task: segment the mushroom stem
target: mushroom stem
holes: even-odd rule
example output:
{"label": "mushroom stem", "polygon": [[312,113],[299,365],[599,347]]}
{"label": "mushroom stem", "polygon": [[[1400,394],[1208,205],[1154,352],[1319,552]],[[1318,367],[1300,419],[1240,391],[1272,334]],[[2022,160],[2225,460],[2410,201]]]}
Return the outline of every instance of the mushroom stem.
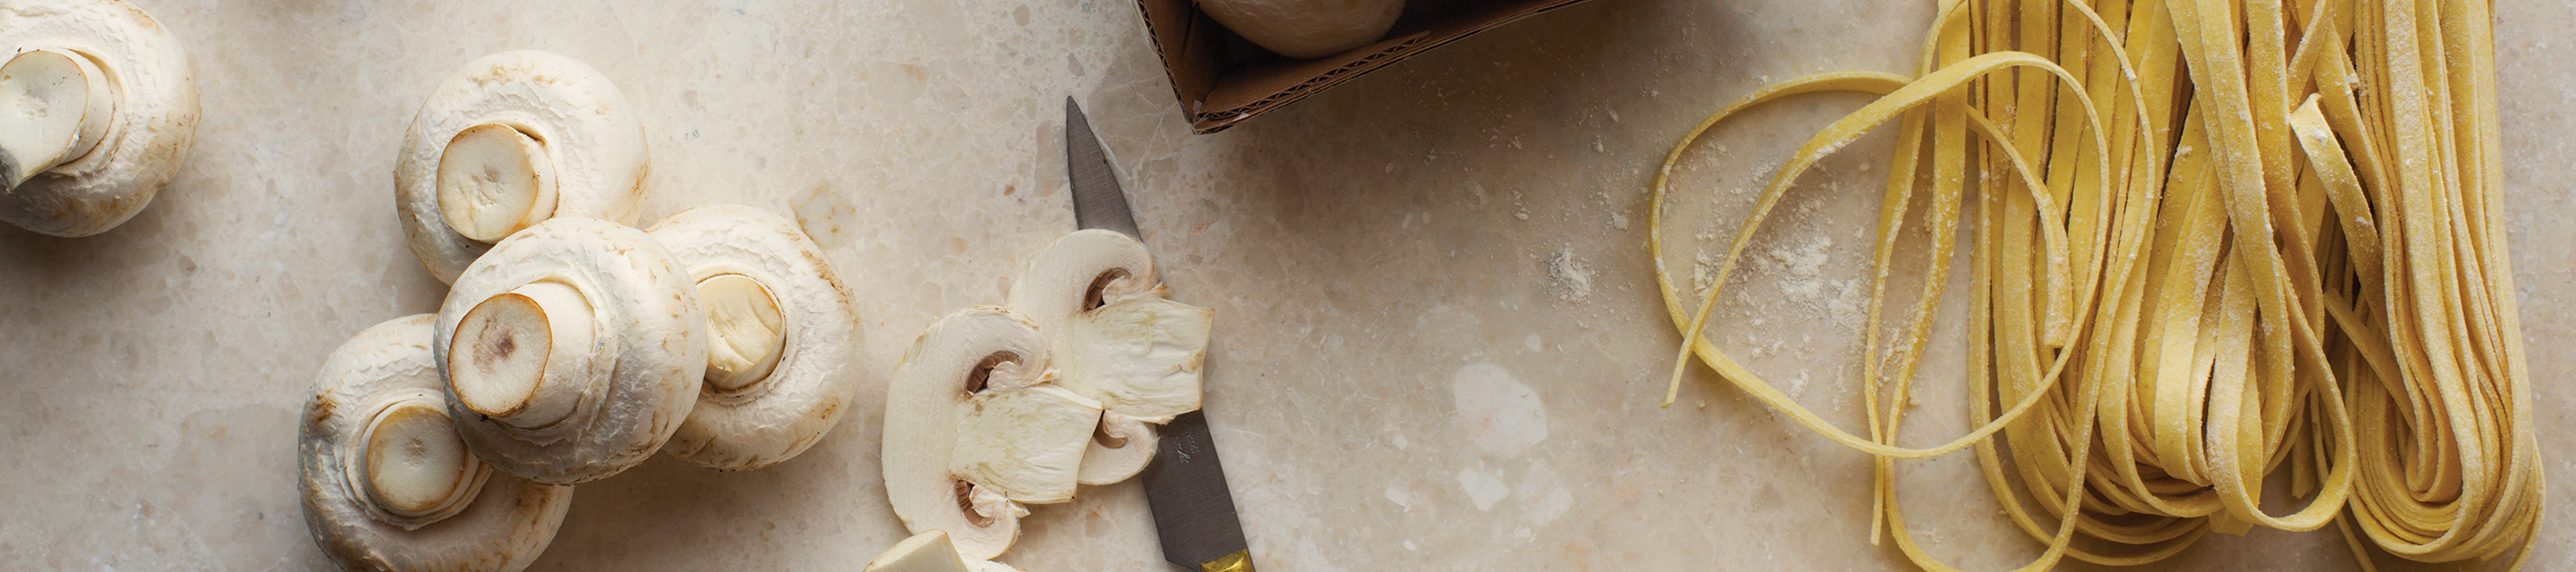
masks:
{"label": "mushroom stem", "polygon": [[720,274],[698,282],[701,302],[706,311],[710,328],[709,347],[709,365],[705,378],[708,384],[719,392],[738,392],[767,378],[778,361],[786,344],[786,331],[778,300],[767,287],[758,281],[740,274]]}
{"label": "mushroom stem", "polygon": [[0,190],[12,189],[39,174],[83,155],[96,144],[96,132],[104,129],[106,112],[96,113],[101,121],[87,121],[93,114],[93,108],[108,101],[105,97],[91,97],[105,79],[95,66],[77,54],[48,49],[22,51],[0,66],[0,184]]}
{"label": "mushroom stem", "polygon": [[442,216],[458,234],[479,242],[495,242],[552,216],[558,202],[555,167],[541,140],[510,125],[487,123],[465,129],[452,138],[440,157],[437,175],[437,196]]}
{"label": "mushroom stem", "polygon": [[456,328],[448,358],[448,375],[455,394],[470,410],[514,426],[526,428],[541,427],[567,418],[578,403],[589,377],[595,335],[593,308],[575,287],[556,281],[537,281],[485,300],[466,313]]}
{"label": "mushroom stem", "polygon": [[372,501],[385,511],[408,519],[436,515],[471,499],[480,464],[465,448],[444,408],[436,400],[424,397],[400,401],[378,412],[369,423],[362,438],[365,445],[362,481]]}

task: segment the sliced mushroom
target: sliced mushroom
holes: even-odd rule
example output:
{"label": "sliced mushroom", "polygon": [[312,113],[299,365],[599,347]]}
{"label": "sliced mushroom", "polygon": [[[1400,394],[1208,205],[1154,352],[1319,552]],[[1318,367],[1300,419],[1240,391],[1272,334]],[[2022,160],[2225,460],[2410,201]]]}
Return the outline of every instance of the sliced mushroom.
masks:
{"label": "sliced mushroom", "polygon": [[948,535],[941,530],[929,530],[914,535],[898,543],[867,564],[862,572],[969,572],[966,563],[959,555]]}
{"label": "sliced mushroom", "polygon": [[722,205],[688,209],[657,223],[649,233],[673,254],[695,284],[708,321],[708,364],[697,402],[665,450],[699,465],[722,470],[746,470],[768,466],[796,456],[836,425],[859,389],[859,316],[852,295],[827,265],[821,248],[792,220],[747,205]]}
{"label": "sliced mushroom", "polygon": [[552,217],[589,217],[636,225],[642,182],[649,168],[641,124],[619,89],[602,74],[580,61],[547,52],[526,50],[491,54],[467,64],[432,91],[408,130],[395,172],[396,202],[412,251],[435,276],[448,283],[495,242]]}
{"label": "sliced mushroom", "polygon": [[1018,568],[987,560],[968,560],[961,557],[947,534],[938,530],[930,530],[915,535],[897,543],[867,565],[862,572],[1019,572]]}
{"label": "sliced mushroom", "polygon": [[431,346],[434,315],[424,314],[392,320],[367,329],[333,352],[325,362],[312,400],[307,403],[300,436],[301,493],[308,530],[326,554],[345,569],[382,571],[470,569],[513,571],[526,568],[551,541],[570,504],[572,488],[537,483],[494,473],[468,452],[444,403]]}
{"label": "sliced mushroom", "polygon": [[1027,513],[1022,503],[1066,501],[1073,494],[1083,446],[1097,421],[1099,403],[1053,386],[1046,339],[1030,322],[1007,309],[985,306],[965,309],[934,322],[918,339],[896,371],[888,390],[881,459],[885,485],[896,513],[912,532],[947,531],[966,559],[987,560],[1006,551],[1018,532],[1018,519]]}
{"label": "sliced mushroom", "polygon": [[1152,459],[1157,437],[1150,426],[1200,407],[1202,365],[1212,326],[1213,310],[1165,300],[1149,254],[1141,242],[1118,232],[1093,229],[1068,234],[1039,254],[1011,289],[1009,301],[1049,336],[1062,387],[1102,402],[1106,410],[1082,463],[1080,483],[1097,485],[1122,481],[1139,473]]}
{"label": "sliced mushroom", "polygon": [[598,219],[558,216],[511,236],[463,271],[440,310],[433,345],[446,388],[447,405],[467,443],[483,461],[506,473],[545,483],[572,484],[609,476],[640,463],[669,440],[695,403],[707,361],[706,327],[694,287],[671,254],[641,230]]}
{"label": "sliced mushroom", "polygon": [[176,172],[192,144],[200,108],[188,57],[173,34],[141,10],[118,0],[23,0],[0,8],[0,46],[10,47],[0,65],[0,219],[39,233],[70,237],[93,235],[114,228],[141,211]]}
{"label": "sliced mushroom", "polygon": [[1385,35],[1403,12],[1405,2],[1401,0],[1198,0],[1199,7],[1229,30],[1273,52],[1299,59],[1314,59],[1341,53],[1373,43]]}

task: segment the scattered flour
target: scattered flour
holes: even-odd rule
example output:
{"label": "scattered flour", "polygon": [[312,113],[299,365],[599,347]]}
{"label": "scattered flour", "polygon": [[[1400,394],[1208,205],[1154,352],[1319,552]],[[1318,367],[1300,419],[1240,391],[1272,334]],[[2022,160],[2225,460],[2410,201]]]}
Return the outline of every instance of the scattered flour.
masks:
{"label": "scattered flour", "polygon": [[1575,259],[1570,246],[1560,249],[1549,258],[1547,264],[1547,280],[1558,298],[1568,301],[1580,301],[1587,298],[1593,292],[1597,271]]}

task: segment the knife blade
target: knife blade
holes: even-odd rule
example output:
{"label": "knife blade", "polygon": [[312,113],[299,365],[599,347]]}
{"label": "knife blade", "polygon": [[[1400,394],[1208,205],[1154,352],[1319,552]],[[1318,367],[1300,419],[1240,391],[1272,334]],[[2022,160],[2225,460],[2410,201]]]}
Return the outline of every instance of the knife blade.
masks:
{"label": "knife blade", "polygon": [[[1154,459],[1140,475],[1166,560],[1186,568],[1206,572],[1254,572],[1245,538],[1203,410],[1182,413],[1159,429],[1160,441]],[[1081,228],[1114,230],[1141,239],[1133,214],[1101,144],[1074,98],[1066,97],[1066,149],[1076,222]]]}

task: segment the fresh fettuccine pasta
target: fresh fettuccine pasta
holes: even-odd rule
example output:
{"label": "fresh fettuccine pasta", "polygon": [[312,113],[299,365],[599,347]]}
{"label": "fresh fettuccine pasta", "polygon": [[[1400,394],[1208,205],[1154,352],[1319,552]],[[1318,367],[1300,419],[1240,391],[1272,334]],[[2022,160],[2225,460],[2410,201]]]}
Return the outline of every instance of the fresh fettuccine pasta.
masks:
{"label": "fresh fettuccine pasta", "polygon": [[[2064,558],[2116,565],[2157,562],[2211,532],[2242,533],[2255,525],[2304,532],[2335,523],[2365,567],[2384,554],[2428,563],[2526,556],[2541,514],[2542,473],[2501,206],[2490,4],[2473,0],[1943,0],[1915,77],[1846,71],[1770,85],[1711,115],[1674,146],[1654,184],[1649,246],[1668,313],[1684,339],[1666,406],[1692,361],[1822,436],[1876,457],[1872,544],[1884,534],[1922,568],[1952,571],[1918,545],[1904,522],[1892,463],[1973,448],[2007,517],[2048,549],[2023,570],[2049,569]],[[1716,301],[1756,233],[1806,169],[1871,130],[1893,121],[1897,138],[1878,226],[1862,373],[1868,427],[1858,434],[1827,423],[1703,337]],[[1711,275],[1689,284],[1665,268],[1667,179],[1673,167],[1711,127],[1747,108],[1816,92],[1860,92],[1880,98],[1814,135],[1773,176]],[[1934,240],[1919,263],[1928,276],[1896,339],[1883,339],[1889,278],[1908,212],[1920,212],[1933,237],[1954,236],[1973,207],[1967,388],[1974,430],[1933,448],[1897,445],[1916,372],[1957,251],[1950,240]],[[2265,512],[2266,479],[2287,470],[2289,513]]]}

